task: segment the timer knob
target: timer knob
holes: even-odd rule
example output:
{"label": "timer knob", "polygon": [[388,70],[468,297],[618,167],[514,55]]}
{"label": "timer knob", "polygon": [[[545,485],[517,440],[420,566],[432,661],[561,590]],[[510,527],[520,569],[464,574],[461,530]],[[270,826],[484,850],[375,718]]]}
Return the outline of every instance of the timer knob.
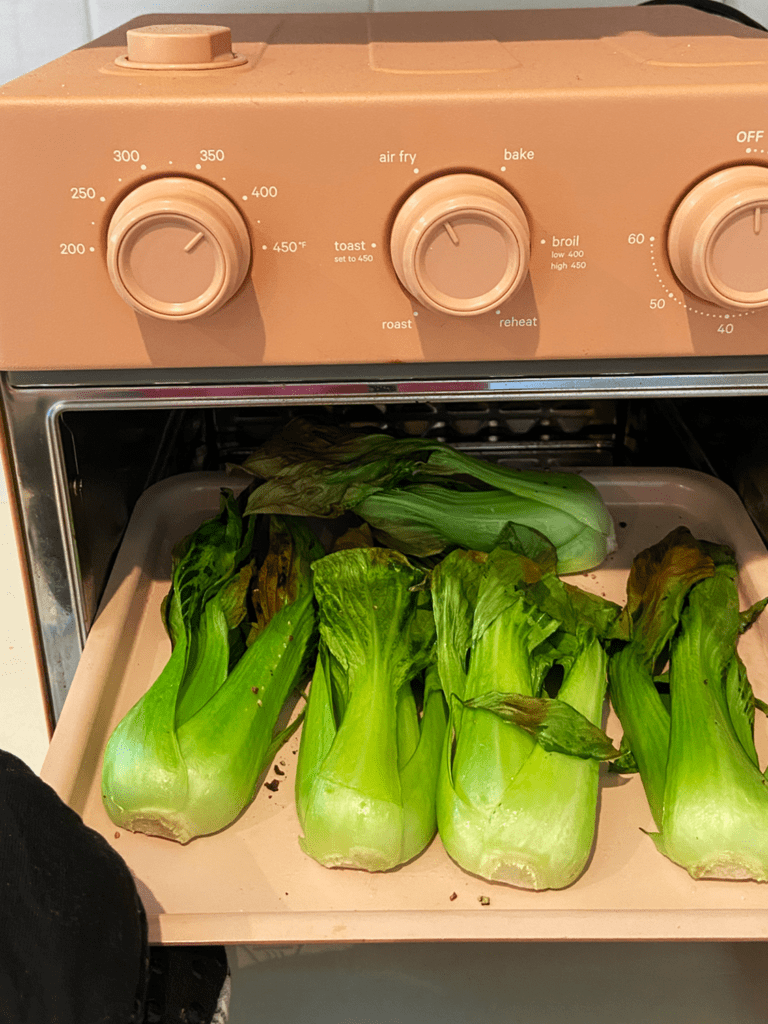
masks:
{"label": "timer knob", "polygon": [[391,233],[391,255],[396,272],[402,284],[414,297],[433,310],[458,316],[470,316],[487,312],[506,300],[518,289],[527,275],[530,250],[530,233],[525,213],[512,194],[496,182],[479,175],[464,173],[446,175],[428,182],[411,194],[397,213]]}
{"label": "timer knob", "polygon": [[724,169],[704,179],[685,196],[672,217],[668,234],[668,253],[673,270],[683,285],[696,295],[721,307],[740,309],[757,309],[768,305],[768,167],[742,165]]}
{"label": "timer knob", "polygon": [[108,229],[107,248],[107,268],[118,294],[138,311],[160,319],[178,321],[202,317],[216,311],[231,298],[243,283],[250,265],[251,247],[248,229],[238,210],[229,199],[212,187],[194,179],[164,178],[145,183],[128,194],[115,210]]}

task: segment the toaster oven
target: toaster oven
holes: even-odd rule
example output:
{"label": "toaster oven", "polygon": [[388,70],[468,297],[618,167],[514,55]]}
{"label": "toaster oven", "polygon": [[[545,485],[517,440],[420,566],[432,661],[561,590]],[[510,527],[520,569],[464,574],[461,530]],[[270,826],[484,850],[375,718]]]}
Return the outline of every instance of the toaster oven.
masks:
{"label": "toaster oven", "polygon": [[[631,554],[658,531],[686,521],[737,547],[754,594],[767,585],[768,205],[768,36],[756,29],[681,7],[436,14],[237,15],[214,18],[142,18],[0,89],[0,132],[11,144],[0,169],[0,359],[5,459],[53,739],[42,775],[122,853],[136,875],[156,942],[284,942],[450,938],[765,938],[764,890],[646,876],[655,854],[620,847],[609,825],[592,867],[594,884],[560,893],[494,892],[492,908],[477,910],[477,879],[461,878],[435,847],[412,874],[339,881],[283,853],[296,834],[288,781],[258,799],[232,830],[185,846],[114,831],[100,806],[99,765],[106,736],[163,657],[158,611],[172,543],[214,508],[225,471],[296,415],[402,437],[432,437],[513,467],[581,471],[601,489],[619,525],[619,561],[586,579],[621,600]],[[194,882],[222,856],[228,866],[209,887]],[[768,686],[760,642],[754,641],[755,685]],[[611,821],[617,788],[605,787],[602,809]]]}

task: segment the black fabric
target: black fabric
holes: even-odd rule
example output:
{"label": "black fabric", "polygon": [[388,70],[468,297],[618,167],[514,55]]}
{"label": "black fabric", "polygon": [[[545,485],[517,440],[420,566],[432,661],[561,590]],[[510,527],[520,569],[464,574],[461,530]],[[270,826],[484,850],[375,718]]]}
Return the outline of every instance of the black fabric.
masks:
{"label": "black fabric", "polygon": [[643,6],[686,6],[704,12],[720,16],[754,28],[766,30],[766,26],[757,22],[749,16],[717,0],[644,0],[638,5]]}
{"label": "black fabric", "polygon": [[118,854],[18,758],[0,750],[0,1024],[143,1024],[149,957],[146,917],[130,871]]}
{"label": "black fabric", "polygon": [[164,946],[151,948],[149,983],[146,996],[145,1024],[210,1024],[229,968],[225,948],[220,946],[205,946],[183,947]]}

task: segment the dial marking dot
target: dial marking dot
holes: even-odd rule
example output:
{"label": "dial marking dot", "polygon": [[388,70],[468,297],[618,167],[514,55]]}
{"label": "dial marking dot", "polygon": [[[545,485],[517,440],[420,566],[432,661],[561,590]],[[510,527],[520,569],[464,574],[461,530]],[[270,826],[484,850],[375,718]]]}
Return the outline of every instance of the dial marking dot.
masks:
{"label": "dial marking dot", "polygon": [[[671,291],[667,290],[666,295],[674,302],[689,312],[706,318],[723,319],[740,318],[753,315],[754,311],[739,312],[730,314],[726,313],[713,313],[698,309],[694,306],[685,301],[684,297],[678,295]],[[657,264],[656,255],[653,245],[650,246],[650,255],[653,271],[659,283],[662,287],[667,288],[667,284],[663,279]],[[655,242],[655,236],[648,236],[651,243]]]}

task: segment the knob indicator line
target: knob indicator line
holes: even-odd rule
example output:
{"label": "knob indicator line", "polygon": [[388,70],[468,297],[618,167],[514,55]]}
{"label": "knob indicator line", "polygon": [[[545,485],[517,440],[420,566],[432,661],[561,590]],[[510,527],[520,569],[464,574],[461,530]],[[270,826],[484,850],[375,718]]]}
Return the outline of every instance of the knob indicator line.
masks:
{"label": "knob indicator line", "polygon": [[450,222],[446,221],[444,225],[445,230],[451,240],[453,244],[458,246],[460,242],[459,238],[452,226]]}
{"label": "knob indicator line", "polygon": [[184,251],[189,253],[203,240],[205,236],[203,232],[199,231],[184,247]]}

